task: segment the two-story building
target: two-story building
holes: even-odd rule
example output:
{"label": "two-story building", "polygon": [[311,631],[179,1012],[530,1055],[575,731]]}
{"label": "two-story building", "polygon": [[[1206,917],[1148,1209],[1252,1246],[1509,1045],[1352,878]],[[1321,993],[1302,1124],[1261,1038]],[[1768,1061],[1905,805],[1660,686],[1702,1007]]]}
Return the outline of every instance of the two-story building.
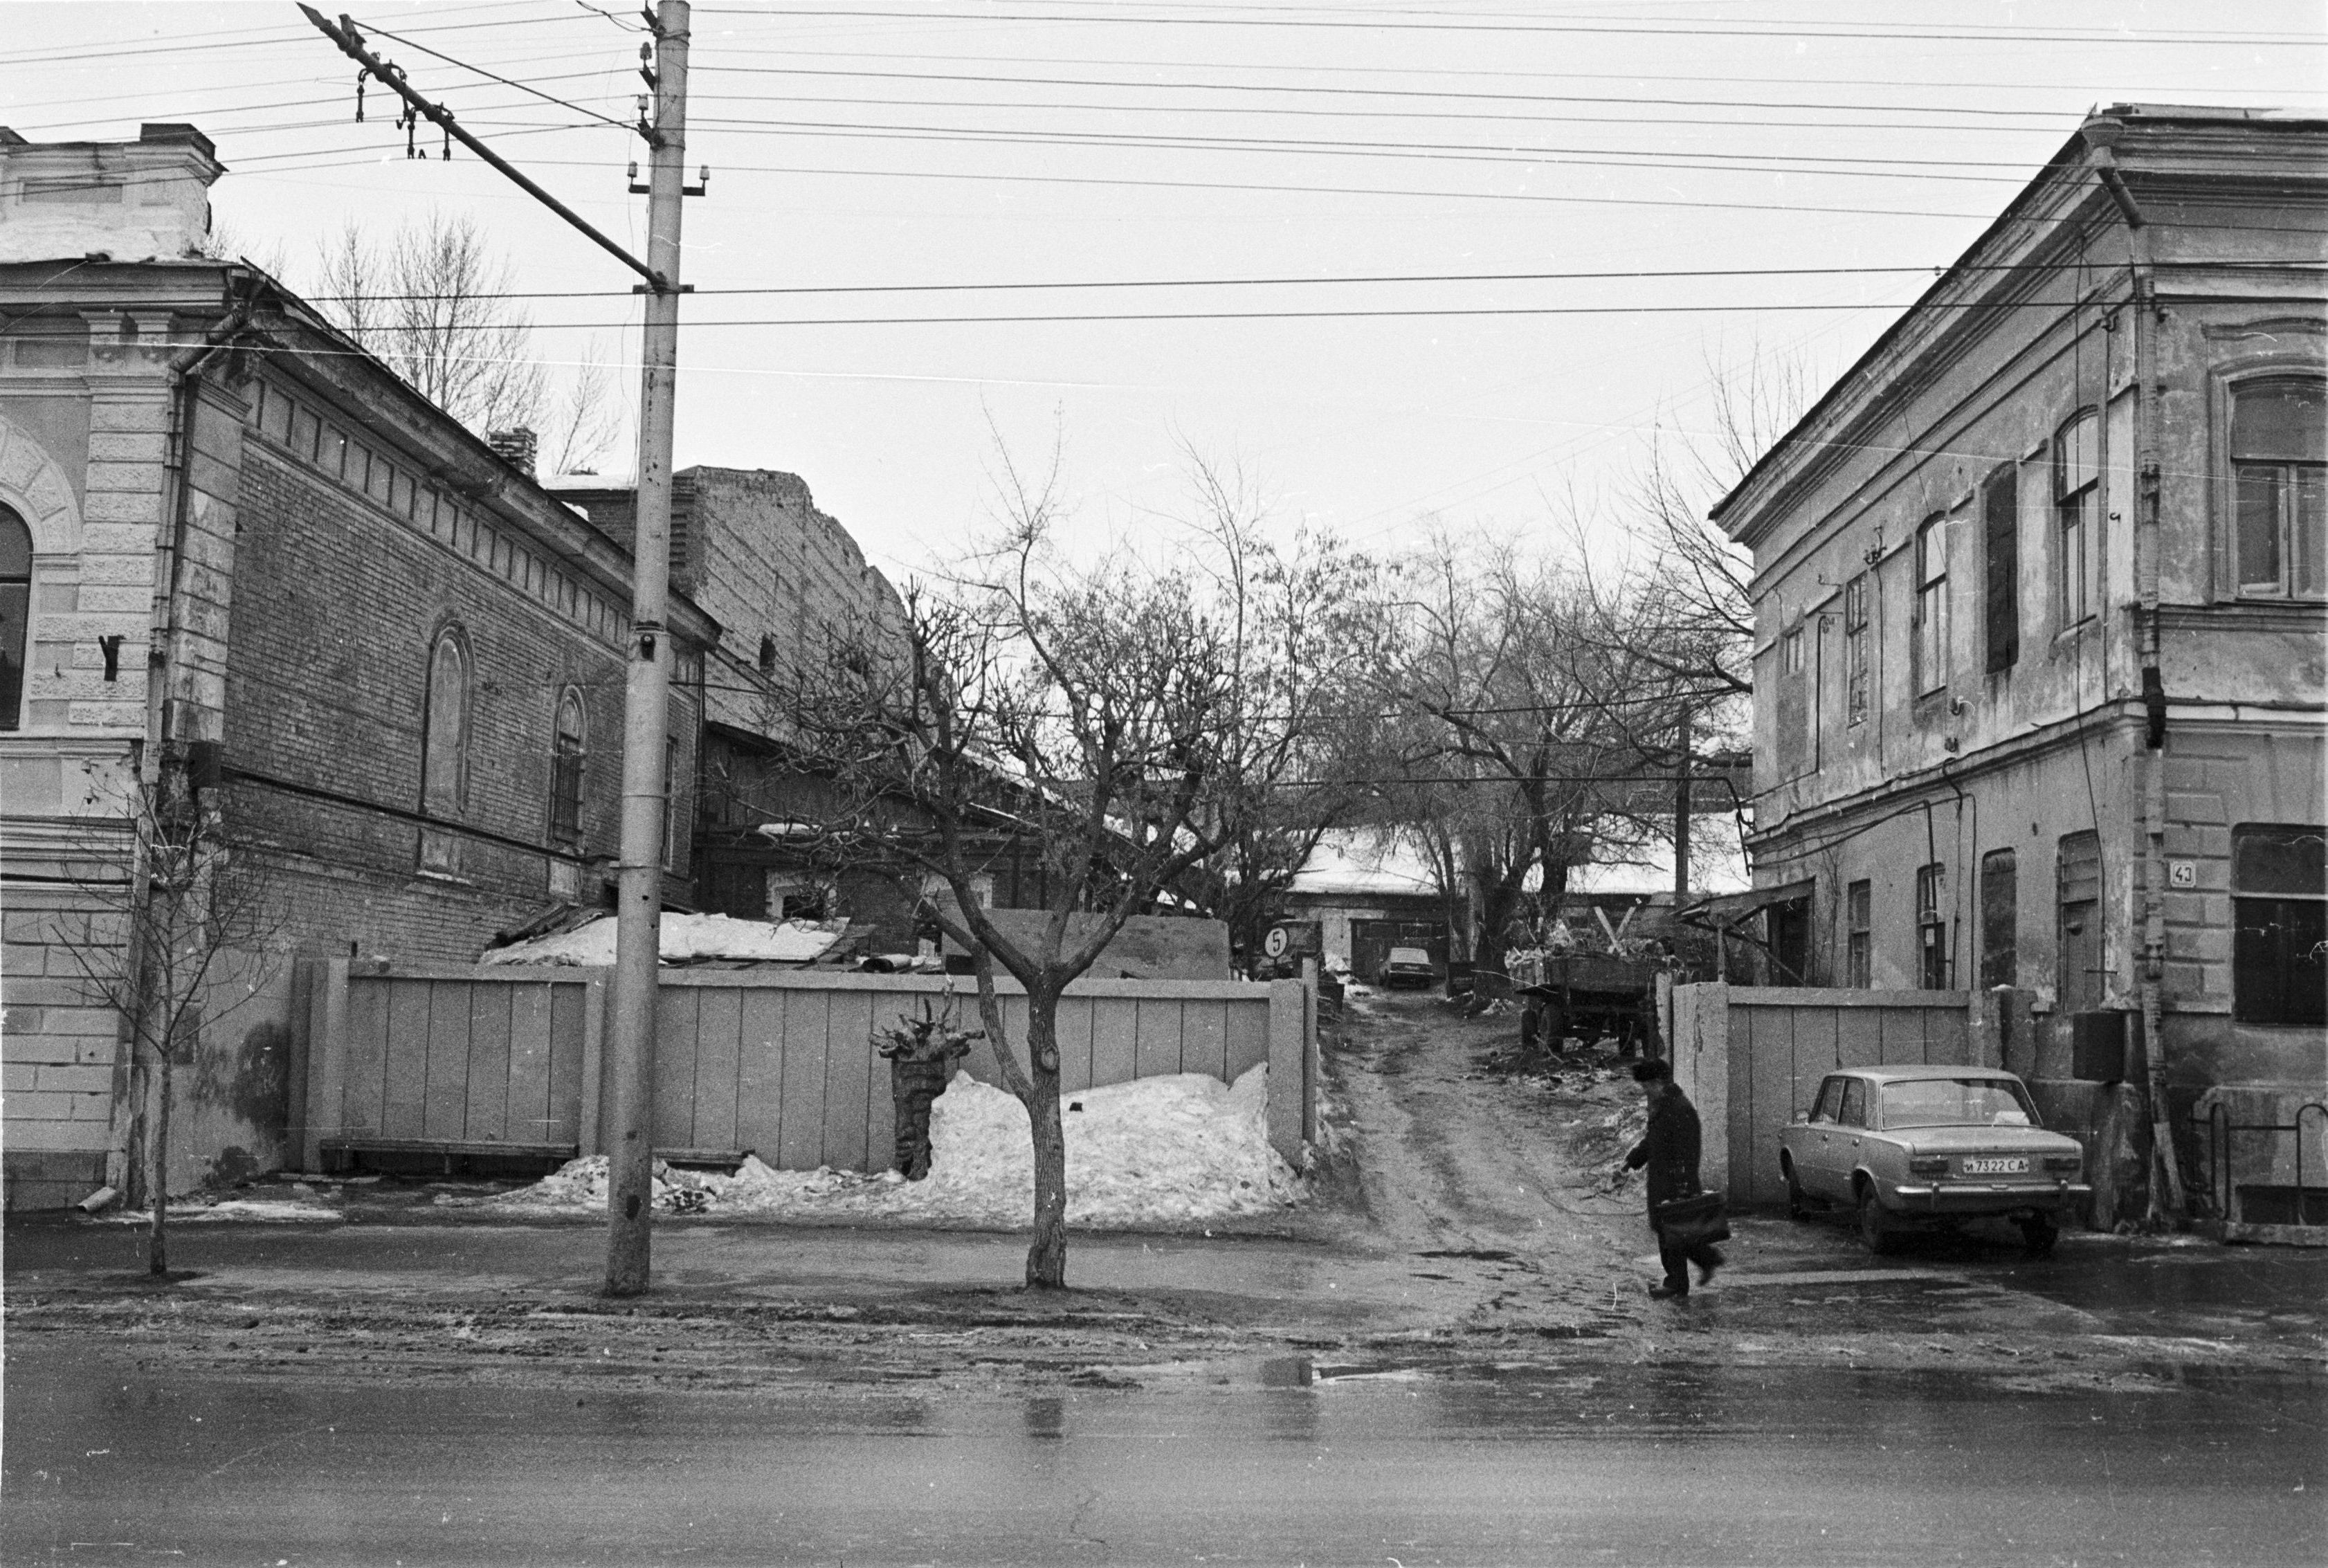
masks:
{"label": "two-story building", "polygon": [[2006,1054],[2072,1122],[2099,1103],[2074,1081],[2122,1079],[2145,1101],[2140,1129],[2170,1126],[2195,1168],[2187,1111],[2211,1087],[2243,1084],[2292,1105],[2328,1084],[2328,122],[2255,112],[2123,106],[2093,116],[1977,240],[1715,508],[1714,520],[1753,554],[1756,636],[1755,875],[1760,888],[1793,895],[1772,935],[1798,950],[1815,984],[2012,990]]}
{"label": "two-story building", "polygon": [[[139,1108],[122,1022],[85,981],[89,907],[120,897],[132,868],[89,847],[126,848],[135,778],[181,766],[214,803],[229,852],[261,871],[268,906],[258,954],[222,967],[265,994],[208,1010],[194,1056],[176,1075],[172,1187],[271,1168],[283,1155],[291,953],[359,953],[420,962],[470,961],[495,933],[562,903],[598,903],[618,844],[619,755],[632,576],[629,551],[421,396],[262,271],[202,254],[218,159],[193,127],[148,125],[136,143],[32,144],[0,129],[0,879],[5,878],[5,1139],[8,1206],[58,1205],[121,1179]],[[669,898],[685,905],[703,658],[719,628],[684,596],[675,599]]]}

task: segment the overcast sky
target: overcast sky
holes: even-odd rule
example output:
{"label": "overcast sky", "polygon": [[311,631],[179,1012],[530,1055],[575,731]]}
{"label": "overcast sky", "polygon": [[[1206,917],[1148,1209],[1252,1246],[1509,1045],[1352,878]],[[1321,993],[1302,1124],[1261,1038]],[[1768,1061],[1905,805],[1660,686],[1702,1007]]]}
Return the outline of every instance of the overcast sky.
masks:
{"label": "overcast sky", "polygon": [[[1038,458],[1058,427],[1080,525],[1150,530],[1189,511],[1179,446],[1249,468],[1285,526],[1305,520],[1377,550],[1412,544],[1432,522],[1546,539],[1572,503],[1610,518],[1655,427],[1703,432],[1708,375],[1800,368],[1823,389],[1979,231],[2096,105],[2133,99],[2328,111],[2328,58],[2319,0],[1835,5],[1832,0],[1572,0],[1569,3],[1114,4],[1084,0],[814,0],[764,5],[698,5],[689,162],[711,165],[709,196],[688,204],[678,460],[796,472],[887,570],[902,578],[958,549],[987,514],[993,434]],[[637,353],[631,276],[469,155],[411,163],[377,88],[353,124],[352,67],[287,4],[9,4],[0,33],[0,121],[34,140],[132,137],[143,119],[192,120],[214,137],[230,171],[213,190],[217,216],[252,258],[282,257],[294,285],[312,285],[316,246],[352,219],[383,231],[433,207],[477,214],[529,290],[578,296],[524,301],[544,360]],[[612,235],[639,246],[643,200],[625,193],[637,80],[638,8],[625,0],[415,5],[360,0],[353,14],[416,84]]]}

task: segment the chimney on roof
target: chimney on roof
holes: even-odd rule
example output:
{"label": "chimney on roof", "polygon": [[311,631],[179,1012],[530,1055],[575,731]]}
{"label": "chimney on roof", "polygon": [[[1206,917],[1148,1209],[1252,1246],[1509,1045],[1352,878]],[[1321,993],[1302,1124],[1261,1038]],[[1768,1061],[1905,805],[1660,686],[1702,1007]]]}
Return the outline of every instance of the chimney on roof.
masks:
{"label": "chimney on roof", "polygon": [[489,431],[486,436],[487,445],[502,458],[521,470],[530,478],[535,477],[538,451],[538,436],[530,428],[520,427],[510,429]]}

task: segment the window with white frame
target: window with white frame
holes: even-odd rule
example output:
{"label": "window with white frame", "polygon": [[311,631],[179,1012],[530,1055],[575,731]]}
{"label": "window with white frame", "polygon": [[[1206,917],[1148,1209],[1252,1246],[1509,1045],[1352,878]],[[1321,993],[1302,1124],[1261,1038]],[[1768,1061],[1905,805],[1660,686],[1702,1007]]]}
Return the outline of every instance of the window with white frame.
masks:
{"label": "window with white frame", "polygon": [[1948,530],[1944,517],[1935,516],[1920,526],[1915,541],[1916,591],[1912,621],[1912,668],[1917,695],[1926,694],[1946,686],[1948,677]]}
{"label": "window with white frame", "polygon": [[2057,601],[2063,627],[2075,625],[2096,613],[2100,528],[2100,424],[2095,409],[2080,410],[2061,427],[2054,441],[2054,505],[2057,531]]}
{"label": "window with white frame", "polygon": [[2244,383],[2233,390],[2229,453],[2233,489],[2237,589],[2242,596],[2319,596],[2328,590],[2328,399],[2318,378],[2277,378]]}

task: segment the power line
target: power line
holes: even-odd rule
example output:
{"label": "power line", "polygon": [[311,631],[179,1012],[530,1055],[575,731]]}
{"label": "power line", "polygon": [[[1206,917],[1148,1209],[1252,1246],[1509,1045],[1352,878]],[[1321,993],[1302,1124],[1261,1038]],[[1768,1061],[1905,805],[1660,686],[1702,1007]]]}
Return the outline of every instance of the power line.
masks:
{"label": "power line", "polygon": [[1125,14],[1116,7],[1101,15],[983,10],[975,13],[835,7],[755,7],[747,9],[706,6],[702,15],[824,17],[854,20],[925,20],[955,23],[1035,23],[1122,26],[1178,26],[1341,31],[1621,35],[1657,38],[1806,38],[1887,42],[1952,42],[2249,47],[2259,43],[2319,46],[2328,41],[2317,35],[2217,32],[2136,34],[2129,30],[2043,33],[2014,29],[1958,29],[1942,32],[1840,28],[1823,24],[1776,24],[1760,27],[1719,26],[1691,21],[1663,27],[1583,23],[1434,20],[1427,22],[1210,15]]}
{"label": "power line", "polygon": [[986,85],[1108,88],[1143,91],[1195,91],[1257,94],[1378,98],[1387,97],[1529,103],[1642,104],[1677,108],[1725,108],[1849,112],[1929,113],[2037,120],[2054,125],[2059,117],[2040,110],[1993,109],[1959,106],[1841,104],[1800,100],[1769,100],[1672,98],[1634,95],[1554,95],[1446,89],[1334,87],[1273,81],[1251,84],[1181,81],[1132,81],[1099,78],[1010,76],[984,73],[831,70],[818,68],[717,65],[706,67],[707,74],[755,74],[970,83]]}
{"label": "power line", "polygon": [[[867,285],[771,286],[698,288],[696,297],[1120,289],[1336,286],[1747,277],[1893,276],[1938,277],[1951,274],[2048,274],[2058,269],[2042,262],[1958,265],[1638,269],[1327,276],[1278,276]],[[508,290],[492,296],[510,300],[530,300],[627,297],[627,290]],[[2328,261],[2256,261],[2242,263],[2242,269],[2328,273]],[[387,302],[435,297],[422,295],[369,294],[366,300]],[[343,303],[351,296],[315,295],[307,296],[312,303]]]}
{"label": "power line", "polygon": [[373,32],[446,62],[540,99],[575,113],[583,114],[625,131],[635,128],[627,123],[580,107],[525,83],[514,80],[437,51],[396,33],[373,25]]}
{"label": "power line", "polygon": [[[2019,184],[2026,182],[2026,164],[1873,158],[1826,158],[1786,154],[1659,153],[1635,149],[1501,146],[1488,144],[1376,142],[1345,139],[1214,136],[1190,133],[1167,134],[984,129],[953,126],[779,119],[704,118],[697,122],[746,135],[808,134],[867,139],[943,140],[968,145],[1065,146],[1193,152],[1249,153],[1525,165],[1689,170],[1696,172],[1885,179]],[[1932,165],[2023,170],[2010,174],[1957,174],[1925,172]],[[1905,175],[1883,169],[1807,167],[1819,163],[1897,164],[1917,170]]]}

